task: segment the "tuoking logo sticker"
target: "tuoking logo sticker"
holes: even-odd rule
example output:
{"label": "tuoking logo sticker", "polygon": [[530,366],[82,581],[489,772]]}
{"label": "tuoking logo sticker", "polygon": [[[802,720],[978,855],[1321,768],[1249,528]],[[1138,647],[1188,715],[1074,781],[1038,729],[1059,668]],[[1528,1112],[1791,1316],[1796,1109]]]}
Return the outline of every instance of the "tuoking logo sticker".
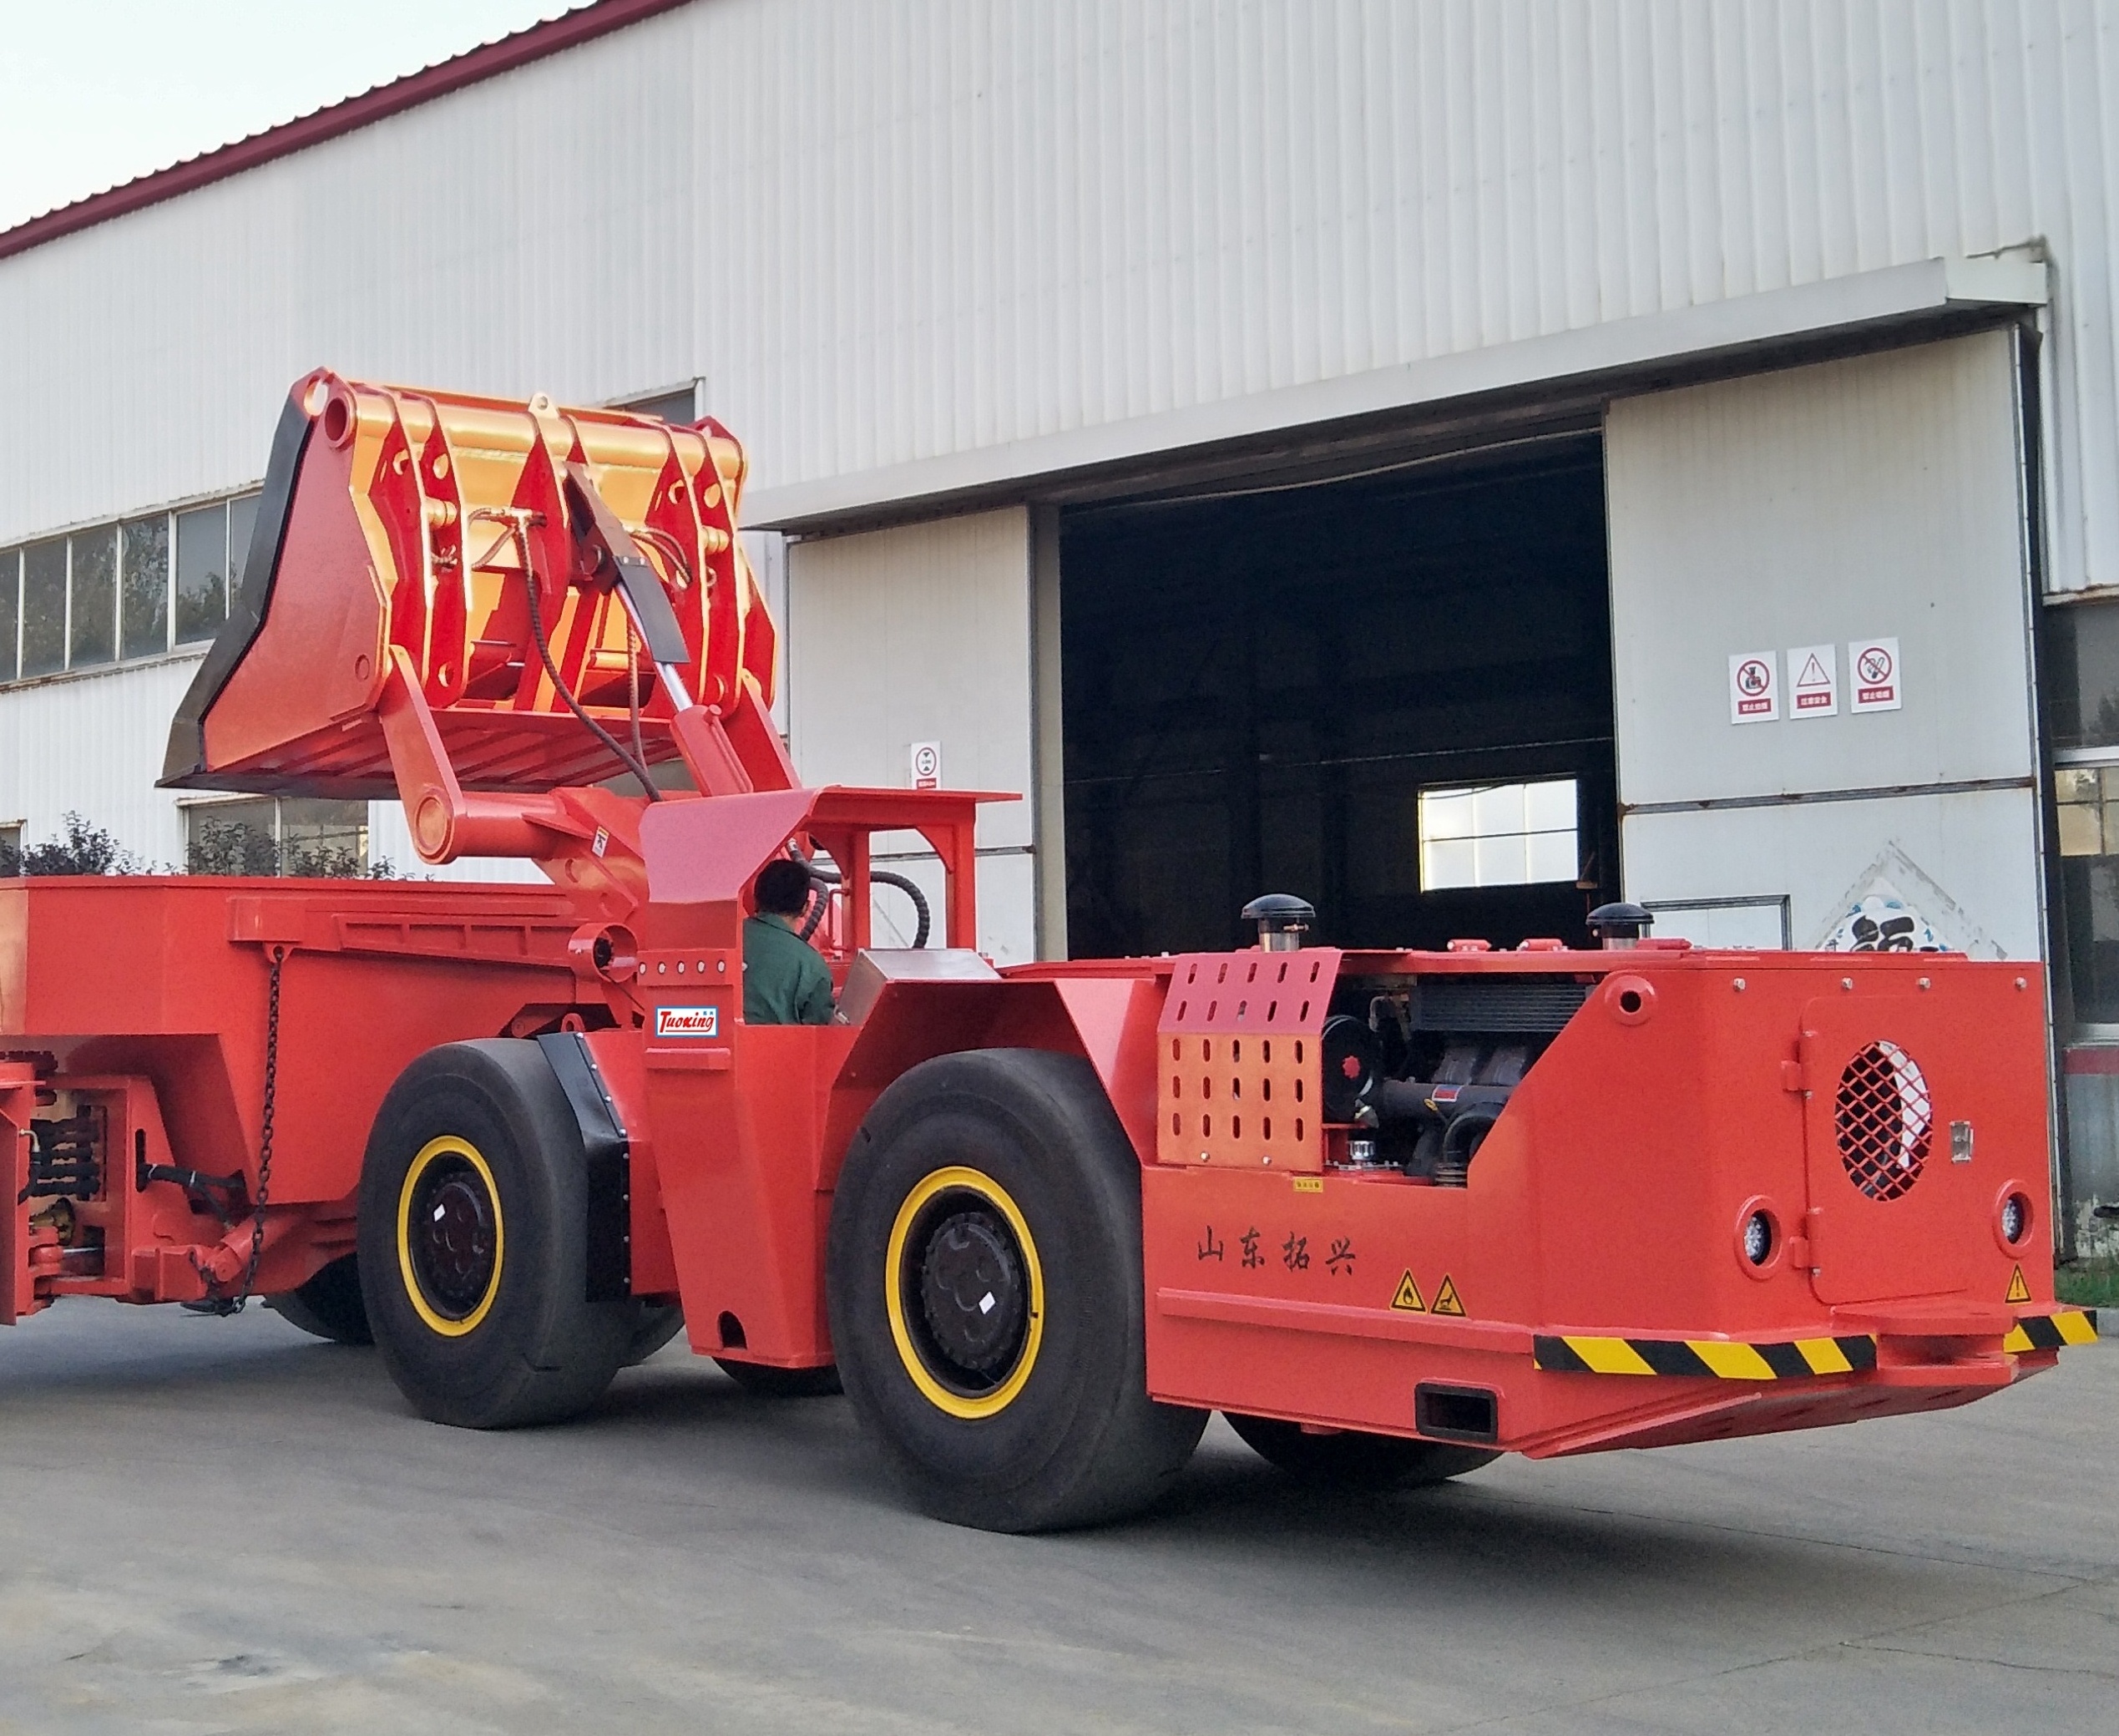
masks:
{"label": "tuoking logo sticker", "polygon": [[655,1009],[655,1035],[658,1038],[713,1038],[718,1036],[718,1006],[666,1006]]}

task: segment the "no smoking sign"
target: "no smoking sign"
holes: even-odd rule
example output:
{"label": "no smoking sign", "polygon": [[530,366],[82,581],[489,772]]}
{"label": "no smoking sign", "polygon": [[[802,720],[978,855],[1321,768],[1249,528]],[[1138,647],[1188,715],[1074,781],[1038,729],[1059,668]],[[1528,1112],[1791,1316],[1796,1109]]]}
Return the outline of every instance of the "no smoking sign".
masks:
{"label": "no smoking sign", "polygon": [[1899,641],[1895,637],[1875,637],[1848,642],[1850,709],[1856,713],[1901,709],[1903,693]]}

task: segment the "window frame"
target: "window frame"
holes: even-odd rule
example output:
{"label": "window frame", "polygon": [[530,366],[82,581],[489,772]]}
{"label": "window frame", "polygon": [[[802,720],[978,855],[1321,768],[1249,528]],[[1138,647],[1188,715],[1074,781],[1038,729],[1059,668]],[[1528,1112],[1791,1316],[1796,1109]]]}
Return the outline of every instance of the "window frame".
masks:
{"label": "window frame", "polygon": [[[178,656],[198,657],[210,645],[231,614],[250,550],[237,548],[234,538],[235,508],[261,496],[262,483],[251,483],[236,489],[196,497],[18,538],[0,550],[0,586],[13,581],[14,644],[0,651],[0,691],[81,675],[119,671]],[[220,593],[223,611],[212,635],[202,639],[180,640],[176,635],[178,522],[184,514],[218,509],[221,524]],[[114,557],[113,656],[92,662],[76,662],[73,653],[74,580],[73,544],[78,540],[104,535],[111,539]],[[127,651],[125,530],[159,520],[163,529],[162,630],[159,645],[151,650]],[[63,549],[59,632],[61,656],[58,666],[24,676],[21,665],[27,632],[28,552],[53,543]]]}
{"label": "window frame", "polygon": [[[1571,772],[1554,776],[1422,785],[1415,792],[1415,843],[1420,894],[1476,892],[1576,883],[1581,873],[1581,777]],[[1476,819],[1467,817],[1469,829],[1460,833],[1439,834],[1430,830],[1429,802],[1449,797],[1473,798],[1510,791],[1523,792],[1524,824],[1521,829],[1479,831]],[[1479,843],[1521,840],[1525,872],[1521,878],[1488,878],[1480,877],[1478,863]],[[1530,791],[1564,784],[1570,792],[1572,815],[1567,828],[1535,827],[1530,822]],[[1533,840],[1562,837],[1570,839],[1571,868],[1564,875],[1535,875],[1531,873]],[[1439,846],[1462,843],[1472,849],[1470,878],[1438,880],[1431,871],[1431,851]]]}
{"label": "window frame", "polygon": [[287,797],[276,795],[216,793],[179,800],[184,829],[183,850],[186,873],[191,873],[194,822],[210,823],[216,813],[269,804],[271,817],[270,840],[275,862],[272,875],[244,878],[298,878],[286,873],[287,830],[285,805],[288,801],[315,802],[323,798],[351,812],[357,810],[360,817],[356,829],[360,836],[357,856],[364,875],[374,864],[372,803],[365,800],[336,801],[332,798]]}

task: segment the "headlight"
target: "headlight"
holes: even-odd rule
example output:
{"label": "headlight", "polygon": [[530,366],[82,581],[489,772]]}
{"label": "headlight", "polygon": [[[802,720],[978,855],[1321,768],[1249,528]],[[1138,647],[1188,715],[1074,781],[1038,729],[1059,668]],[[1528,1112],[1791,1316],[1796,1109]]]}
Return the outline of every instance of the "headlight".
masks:
{"label": "headlight", "polygon": [[1753,1212],[1746,1222],[1742,1234],[1742,1247],[1745,1258],[1754,1267],[1762,1266],[1771,1258],[1774,1248],[1774,1227],[1772,1220],[1764,1211]]}

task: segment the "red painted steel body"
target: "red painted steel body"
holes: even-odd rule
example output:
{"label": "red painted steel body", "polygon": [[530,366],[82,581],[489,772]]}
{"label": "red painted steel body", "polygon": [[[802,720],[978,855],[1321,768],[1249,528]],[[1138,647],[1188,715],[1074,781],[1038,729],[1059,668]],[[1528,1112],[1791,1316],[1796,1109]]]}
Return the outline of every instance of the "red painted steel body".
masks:
{"label": "red painted steel body", "polygon": [[[2053,1350],[2006,1343],[2020,1317],[2052,1313],[2041,980],[2035,967],[1927,956],[1636,951],[1260,952],[1021,967],[981,981],[889,981],[857,1025],[751,1028],[741,1019],[741,925],[755,873],[791,843],[829,853],[845,880],[820,942],[840,984],[867,942],[870,837],[919,832],[943,866],[947,944],[971,944],[975,793],[800,787],[769,721],[773,631],[734,536],[743,459],[724,430],[360,386],[320,373],[297,385],[268,485],[264,570],[173,735],[170,782],[321,795],[402,794],[423,855],[528,854],[553,887],[148,878],[0,883],[0,1146],[13,1164],[0,1225],[0,1319],[81,1293],[154,1302],[230,1295],[244,1275],[256,1210],[272,959],[281,971],[275,1156],[255,1289],[288,1290],[351,1248],[363,1142],[386,1091],[414,1056],[453,1040],[579,1030],[630,1141],[632,1290],[682,1303],[695,1349],[791,1369],[831,1362],[823,1257],[834,1181],[864,1115],[890,1083],[930,1057],[987,1046],[1057,1050],[1090,1062],[1140,1160],[1149,1389],[1169,1401],[1335,1428],[1412,1435],[1424,1384],[1492,1395],[1492,1444],[1540,1455],[1793,1428],[1966,1402],[2053,1361]],[[1509,1099],[1460,1187],[1354,1163],[1351,1128],[1324,1120],[1321,1043],[1328,1013],[1424,984],[1520,977],[1576,987],[1585,998]],[[1916,1179],[1888,1199],[1850,1181],[1834,1112],[1847,1068],[1869,1051],[1913,1057],[1933,1113]],[[101,1151],[101,1187],[59,1211],[28,1187],[30,1122],[79,1117]],[[692,786],[658,802],[596,785],[620,767],[567,706],[534,643],[539,620],[574,699],[623,742],[637,724],[641,758],[682,764]],[[684,635],[680,660],[650,655],[652,626],[585,529],[591,494],[615,513]],[[137,1162],[230,1175],[225,1221],[174,1180],[134,1181]],[[1813,1346],[1800,1373],[1768,1370],[1752,1347]],[[1650,1373],[1654,1340],[1691,1346],[1689,1371]],[[2005,1244],[1997,1214],[2012,1193],[2028,1204],[2031,1227]],[[1745,1224],[1763,1212],[1774,1227],[1770,1259],[1747,1258]]]}

